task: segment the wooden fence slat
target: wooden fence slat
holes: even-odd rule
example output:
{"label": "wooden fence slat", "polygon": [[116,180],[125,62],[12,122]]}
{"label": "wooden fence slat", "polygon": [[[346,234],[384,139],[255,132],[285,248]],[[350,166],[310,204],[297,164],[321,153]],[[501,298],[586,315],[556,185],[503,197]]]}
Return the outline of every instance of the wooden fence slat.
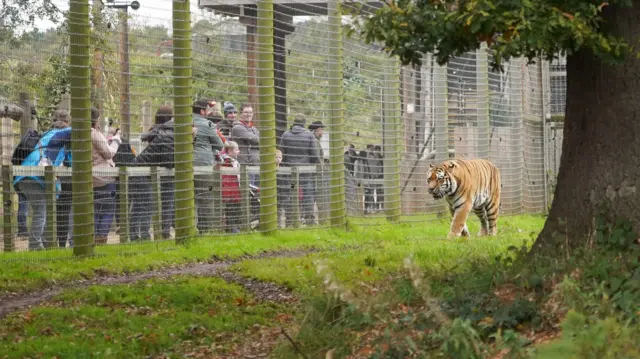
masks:
{"label": "wooden fence slat", "polygon": [[250,231],[251,213],[249,191],[249,176],[248,166],[241,165],[240,170],[241,170],[240,183],[241,206],[242,216],[242,228]]}
{"label": "wooden fence slat", "polygon": [[127,167],[119,167],[120,197],[120,243],[126,243],[130,241],[129,200],[129,178],[128,174]]}
{"label": "wooden fence slat", "polygon": [[150,177],[152,193],[153,205],[152,214],[152,218],[153,238],[155,241],[162,240],[162,223],[163,219],[162,206],[161,183],[160,177],[158,173],[158,167],[154,166],[150,168]]}
{"label": "wooden fence slat", "polygon": [[12,197],[12,182],[13,178],[12,173],[12,165],[2,165],[2,173],[3,209],[3,230],[4,252],[11,252],[15,250],[15,244],[14,221]]}
{"label": "wooden fence slat", "polygon": [[57,227],[56,204],[56,178],[52,166],[47,166],[45,169],[45,187],[46,209],[46,228],[44,236],[44,244],[46,248],[57,247],[58,243],[56,233]]}
{"label": "wooden fence slat", "polygon": [[224,208],[223,207],[222,201],[221,176],[220,172],[214,169],[212,179],[212,197],[214,202],[213,205],[213,229],[218,230],[222,228]]}
{"label": "wooden fence slat", "polygon": [[299,191],[299,173],[297,167],[291,167],[291,190],[290,194],[291,198],[291,212],[292,220],[289,221],[295,229],[300,226],[300,214]]}

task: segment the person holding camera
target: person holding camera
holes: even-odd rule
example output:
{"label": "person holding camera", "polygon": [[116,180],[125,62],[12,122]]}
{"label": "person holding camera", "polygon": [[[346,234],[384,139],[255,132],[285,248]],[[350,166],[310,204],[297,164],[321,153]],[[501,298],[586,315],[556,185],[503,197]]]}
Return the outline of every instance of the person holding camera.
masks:
{"label": "person holding camera", "polygon": [[[106,244],[110,227],[115,216],[116,178],[107,176],[93,176],[94,198],[95,244]],[[114,135],[107,139],[101,130],[99,122],[100,114],[96,108],[91,108],[91,115],[92,164],[94,168],[107,167],[116,167],[113,159],[117,152],[119,146],[122,142],[119,129],[116,130]]]}

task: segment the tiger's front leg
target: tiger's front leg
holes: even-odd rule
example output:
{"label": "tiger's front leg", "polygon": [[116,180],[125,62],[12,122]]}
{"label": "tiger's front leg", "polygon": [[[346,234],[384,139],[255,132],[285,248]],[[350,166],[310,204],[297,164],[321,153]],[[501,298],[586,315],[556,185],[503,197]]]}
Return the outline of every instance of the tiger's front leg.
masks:
{"label": "tiger's front leg", "polygon": [[457,209],[453,215],[450,231],[448,235],[448,240],[454,237],[458,237],[462,235],[469,236],[469,231],[466,225],[467,220],[472,207],[471,201],[468,201],[461,206],[461,207]]}

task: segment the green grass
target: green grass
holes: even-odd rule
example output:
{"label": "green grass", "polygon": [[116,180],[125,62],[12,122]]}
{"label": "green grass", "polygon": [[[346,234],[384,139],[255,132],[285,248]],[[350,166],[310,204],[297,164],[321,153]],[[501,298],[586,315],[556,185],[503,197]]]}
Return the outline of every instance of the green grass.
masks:
{"label": "green grass", "polygon": [[184,246],[178,246],[171,242],[154,242],[97,247],[95,257],[79,259],[73,258],[70,250],[56,250],[41,252],[0,254],[0,288],[8,292],[34,290],[46,285],[64,283],[72,280],[92,278],[98,273],[121,273],[146,271],[169,266],[208,260],[213,257],[224,258],[236,258],[246,255],[254,255],[266,251],[306,248],[336,248],[370,242],[377,238],[370,229],[355,230],[350,232],[326,229],[316,229],[303,231],[285,231],[273,236],[257,234],[222,237],[199,238]]}
{"label": "green grass", "polygon": [[[326,260],[330,271],[342,282],[362,293],[374,294],[371,289],[381,292],[397,292],[401,298],[403,287],[386,279],[402,269],[402,262],[409,254],[429,275],[438,276],[443,274],[470,271],[477,260],[492,259],[512,246],[520,247],[525,239],[531,241],[544,223],[544,217],[536,215],[502,217],[498,236],[447,240],[450,219],[432,220],[426,217],[413,217],[413,223],[389,224],[379,217],[350,224],[350,230],[312,229],[280,232],[270,237],[257,234],[223,238],[201,238],[181,248],[168,242],[97,248],[100,256],[78,260],[70,258],[68,252],[29,253],[33,261],[9,261],[0,264],[0,285],[10,291],[34,290],[43,286],[93,276],[97,273],[117,273],[142,271],[219,257],[237,258],[244,255],[276,250],[305,248],[342,249],[338,251],[316,252],[302,257],[253,259],[236,263],[232,268],[244,275],[287,285],[308,299],[318,298],[323,289],[321,276],[316,273],[315,260]],[[101,286],[67,290],[46,305],[37,307],[26,313],[16,313],[0,322],[0,352],[9,353],[7,357],[92,357],[115,358],[142,357],[166,354],[172,357],[180,357],[199,348],[211,348],[218,354],[229,349],[228,342],[245,341],[254,324],[275,325],[275,318],[281,313],[304,315],[308,308],[270,304],[252,305],[252,297],[241,288],[218,279],[179,276],[166,280],[148,280],[129,285]],[[342,340],[346,346],[351,337],[339,331],[329,331],[317,336],[316,340]],[[290,349],[279,348],[275,357],[297,357]],[[468,223],[473,234],[478,232],[478,221],[472,218]],[[346,247],[360,245],[357,250]],[[314,305],[304,299],[304,305]]]}
{"label": "green grass", "polygon": [[[212,348],[212,343],[222,344],[218,351],[228,349],[233,342],[242,339],[246,331],[257,325],[268,325],[276,315],[289,311],[274,304],[252,304],[252,297],[239,287],[214,278],[198,278],[176,277],[169,280],[148,280],[129,285],[97,286],[82,290],[70,290],[59,296],[50,305],[38,307],[26,313],[13,315],[0,323],[0,350],[7,358],[38,357],[82,358],[89,357],[114,358],[136,358],[165,353],[173,357],[182,357],[179,353],[200,348]],[[226,338],[220,340],[222,333]]]}
{"label": "green grass", "polygon": [[[232,267],[243,275],[285,285],[304,294],[317,294],[321,287],[322,278],[316,274],[315,260],[324,260],[338,280],[351,286],[358,285],[365,287],[367,283],[373,283],[380,280],[386,275],[400,270],[404,259],[413,254],[414,261],[432,275],[465,270],[476,260],[482,258],[493,258],[511,246],[519,247],[528,239],[531,244],[545,221],[542,216],[503,217],[498,237],[472,237],[468,239],[460,238],[453,240],[443,239],[448,232],[449,220],[445,219],[428,223],[428,225],[400,224],[390,227],[374,230],[380,240],[374,241],[376,245],[354,250],[347,250],[334,253],[316,253],[296,258],[273,258],[248,260],[237,263]],[[478,229],[477,223],[469,221],[471,233],[476,233]]]}
{"label": "green grass", "polygon": [[[438,251],[450,251],[451,242],[441,240],[447,235],[449,219],[428,222],[425,218],[412,223],[400,224],[378,223],[379,218],[370,218],[368,225],[350,225],[349,231],[333,229],[309,229],[293,231],[282,231],[272,236],[253,234],[225,237],[207,237],[197,239],[185,246],[178,246],[171,242],[153,242],[97,247],[95,257],[80,259],[73,258],[70,250],[52,250],[43,252],[7,253],[0,255],[0,288],[7,292],[31,291],[47,285],[56,285],[73,280],[92,278],[98,273],[111,273],[116,274],[147,271],[163,267],[206,260],[216,257],[236,258],[246,255],[254,255],[262,252],[304,248],[335,249],[357,245],[374,246],[373,252],[391,246],[390,256],[396,255],[395,259],[404,252],[403,248],[415,249],[428,244]],[[506,234],[490,239],[455,240],[459,249],[465,251],[467,247],[480,251],[490,248],[498,250],[508,243],[514,244],[538,231],[544,220],[542,216],[503,217],[501,231]],[[471,220],[469,224],[473,234],[477,229],[477,221]]]}

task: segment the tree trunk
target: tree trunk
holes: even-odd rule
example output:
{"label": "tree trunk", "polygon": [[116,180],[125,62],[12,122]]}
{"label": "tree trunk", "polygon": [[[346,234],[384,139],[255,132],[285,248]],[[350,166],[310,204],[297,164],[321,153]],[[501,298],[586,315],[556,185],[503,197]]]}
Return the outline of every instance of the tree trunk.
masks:
{"label": "tree trunk", "polygon": [[[629,219],[637,232],[640,228],[640,191],[635,190],[640,184],[640,140],[635,138],[640,132],[640,62],[635,54],[628,56],[622,65],[607,65],[584,49],[567,58],[567,102],[563,145],[556,190],[548,218],[532,250],[532,254],[543,252],[569,254],[573,248],[587,244],[595,231],[594,224],[601,205],[607,206],[607,218]],[[634,8],[605,7],[603,15],[614,34],[620,35],[630,44],[635,45],[640,38],[640,1],[634,1]]]}

